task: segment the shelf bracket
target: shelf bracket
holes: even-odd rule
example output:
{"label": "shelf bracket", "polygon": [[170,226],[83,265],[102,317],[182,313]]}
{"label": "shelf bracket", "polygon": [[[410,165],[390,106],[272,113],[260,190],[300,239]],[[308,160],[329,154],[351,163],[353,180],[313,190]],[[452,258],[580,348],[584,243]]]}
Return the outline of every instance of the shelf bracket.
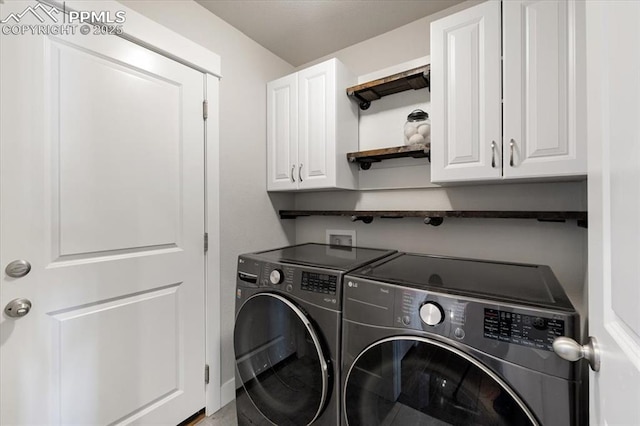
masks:
{"label": "shelf bracket", "polygon": [[351,217],[351,221],[353,222],[360,221],[360,219],[363,223],[368,224],[372,223],[373,219],[373,216],[362,216],[352,215]]}
{"label": "shelf bracket", "polygon": [[443,223],[444,219],[443,217],[431,217],[427,216],[429,217],[425,217],[423,221],[424,223],[425,224],[433,226],[439,226]]}

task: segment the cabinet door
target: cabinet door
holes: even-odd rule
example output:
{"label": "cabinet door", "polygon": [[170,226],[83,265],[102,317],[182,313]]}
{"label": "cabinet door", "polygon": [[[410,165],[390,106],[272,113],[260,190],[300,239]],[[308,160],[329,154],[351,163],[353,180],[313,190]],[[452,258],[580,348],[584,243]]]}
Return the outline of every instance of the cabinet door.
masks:
{"label": "cabinet door", "polygon": [[333,187],[335,183],[336,140],[335,133],[336,107],[336,60],[330,60],[298,72],[299,104],[299,129],[298,178],[300,178],[299,189],[305,189]]}
{"label": "cabinet door", "polygon": [[446,182],[501,179],[501,34],[501,17],[500,2],[489,1],[434,22],[431,26],[431,96],[432,104],[431,177],[432,182]]}
{"label": "cabinet door", "polygon": [[586,156],[584,128],[584,88],[581,82],[584,68],[578,64],[583,58],[576,46],[584,39],[580,25],[584,20],[583,4],[575,1],[523,0],[503,2],[504,84],[504,152],[503,165],[505,178],[560,176],[586,174]]}
{"label": "cabinet door", "polygon": [[271,82],[267,84],[267,190],[295,190],[298,186],[298,177],[297,173],[298,161],[298,97],[297,74],[293,74]]}

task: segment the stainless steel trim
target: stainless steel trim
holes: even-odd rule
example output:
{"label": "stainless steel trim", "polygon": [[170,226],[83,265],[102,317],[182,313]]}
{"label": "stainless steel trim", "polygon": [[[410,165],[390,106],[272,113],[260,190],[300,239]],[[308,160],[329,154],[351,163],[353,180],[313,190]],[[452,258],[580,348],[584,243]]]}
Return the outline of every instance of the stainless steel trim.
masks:
{"label": "stainless steel trim", "polygon": [[371,344],[359,353],[352,363],[347,374],[342,388],[343,396],[343,414],[346,424],[349,425],[349,421],[347,415],[347,410],[346,391],[349,380],[353,370],[359,359],[369,350],[381,344],[388,342],[404,340],[412,340],[433,345],[449,351],[461,357],[479,368],[494,380],[511,396],[525,413],[531,422],[533,426],[539,426],[539,424],[531,412],[520,398],[503,380],[487,367],[469,355],[449,345],[430,339],[424,337],[405,335],[399,335],[382,339]]}
{"label": "stainless steel trim", "polygon": [[290,174],[291,182],[294,182],[295,184],[296,181],[294,176],[295,164],[293,165],[292,166]]}
{"label": "stainless steel trim", "polygon": [[303,182],[302,175],[301,177],[301,172],[303,165],[301,162],[299,166],[298,173],[299,181],[302,182]]}
{"label": "stainless steel trim", "polygon": [[[309,333],[316,349],[322,373],[322,385],[321,400],[317,410],[313,418],[306,426],[310,425],[319,417],[323,410],[329,393],[329,369],[327,359],[322,349],[319,337],[306,315],[291,301],[284,297],[274,293],[265,292],[253,295],[243,302],[236,316],[236,321],[248,302],[256,298],[261,297],[272,297],[282,302],[290,308],[302,322]],[[250,394],[245,387],[247,395],[257,410],[260,411],[251,398]],[[260,412],[264,418],[271,422],[271,420],[264,413]],[[244,383],[242,385],[244,389]]]}

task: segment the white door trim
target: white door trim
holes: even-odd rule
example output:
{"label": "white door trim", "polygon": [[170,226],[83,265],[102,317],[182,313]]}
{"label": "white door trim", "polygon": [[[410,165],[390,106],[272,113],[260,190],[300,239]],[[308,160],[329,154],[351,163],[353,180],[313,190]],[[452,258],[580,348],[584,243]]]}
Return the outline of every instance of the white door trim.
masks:
{"label": "white door trim", "polygon": [[[220,56],[202,46],[167,28],[116,1],[110,0],[89,1],[79,0],[66,0],[64,4],[66,10],[101,11],[110,12],[113,17],[116,11],[126,11],[126,20],[123,26],[123,33],[119,36],[125,39],[197,70],[221,78],[221,71]],[[43,3],[49,4],[62,10],[64,2],[57,0],[36,0]]]}
{"label": "white door trim", "polygon": [[[205,126],[206,155],[205,164],[206,173],[205,194],[206,215],[205,230],[209,235],[209,243],[206,261],[205,290],[206,298],[205,302],[206,322],[205,326],[206,354],[206,361],[210,369],[210,380],[206,388],[206,414],[208,415],[218,410],[221,406],[220,359],[220,281],[220,242],[218,237],[220,232],[219,199],[219,130],[218,107],[219,81],[221,77],[221,60],[219,55],[167,28],[116,1],[110,0],[90,1],[66,0],[63,6],[68,10],[109,11],[113,15],[118,11],[125,11],[126,19],[120,37],[195,69],[205,74],[203,96],[208,102],[208,116]],[[37,0],[61,8],[63,2],[55,0]]]}
{"label": "white door trim", "polygon": [[220,215],[219,194],[220,190],[219,161],[219,78],[211,75],[205,75],[206,98],[208,103],[208,116],[205,126],[206,145],[205,172],[205,204],[206,208],[205,217],[205,231],[209,236],[209,245],[206,259],[205,292],[206,301],[205,305],[206,361],[210,368],[210,380],[206,390],[206,414],[209,415],[220,409],[222,404],[221,393],[222,386],[220,368],[221,363],[220,294],[221,285],[220,244]]}

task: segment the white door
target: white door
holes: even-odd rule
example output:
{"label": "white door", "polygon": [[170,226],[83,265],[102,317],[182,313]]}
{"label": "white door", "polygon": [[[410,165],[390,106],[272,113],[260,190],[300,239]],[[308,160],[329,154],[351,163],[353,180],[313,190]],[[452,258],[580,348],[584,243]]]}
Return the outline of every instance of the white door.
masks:
{"label": "white door", "polygon": [[585,116],[584,53],[584,2],[535,0],[503,1],[503,32],[504,66],[503,111],[504,139],[503,174],[505,178],[560,176],[586,174],[586,149],[584,123]]}
{"label": "white door", "polygon": [[267,190],[294,190],[298,188],[300,177],[298,167],[298,93],[297,74],[292,74],[267,83]]}
{"label": "white door", "polygon": [[501,64],[501,5],[499,1],[489,1],[433,22],[431,26],[431,98],[432,102],[431,177],[432,182],[446,182],[502,179],[502,169]]}
{"label": "white door", "polygon": [[587,58],[589,169],[588,181],[589,219],[589,334],[598,338],[601,355],[601,370],[590,375],[590,422],[594,425],[640,425],[640,299],[640,24],[640,3],[627,1],[588,1],[587,5]]}
{"label": "white door", "polygon": [[336,173],[335,169],[336,153],[336,60],[330,60],[305,69],[298,72],[299,108],[299,151],[298,160],[299,189],[305,189],[333,187],[336,183]]}
{"label": "white door", "polygon": [[[1,266],[0,301],[2,309],[15,298],[29,299],[33,306],[27,315],[16,319],[4,313],[0,319],[0,424],[176,424],[205,406],[204,365],[204,259],[203,247],[204,203],[203,157],[204,129],[202,116],[203,74],[114,36],[42,36],[1,35]],[[11,278],[3,271],[11,261],[21,259],[30,262],[32,269],[25,277]],[[28,4],[8,1],[0,9],[1,18],[23,11]],[[19,23],[40,24],[29,13]]]}

